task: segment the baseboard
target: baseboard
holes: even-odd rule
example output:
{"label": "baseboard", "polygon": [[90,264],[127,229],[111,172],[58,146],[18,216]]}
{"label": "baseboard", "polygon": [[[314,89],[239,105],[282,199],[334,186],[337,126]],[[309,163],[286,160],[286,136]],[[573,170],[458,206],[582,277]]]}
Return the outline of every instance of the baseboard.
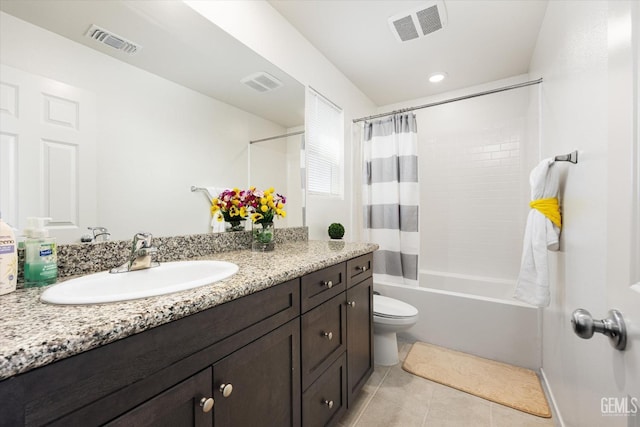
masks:
{"label": "baseboard", "polygon": [[562,417],[558,406],[550,386],[547,378],[545,374],[544,369],[540,368],[540,372],[542,380],[542,384],[545,392],[547,396],[550,401],[551,405],[552,414],[554,418],[554,424],[558,427],[566,427]]}

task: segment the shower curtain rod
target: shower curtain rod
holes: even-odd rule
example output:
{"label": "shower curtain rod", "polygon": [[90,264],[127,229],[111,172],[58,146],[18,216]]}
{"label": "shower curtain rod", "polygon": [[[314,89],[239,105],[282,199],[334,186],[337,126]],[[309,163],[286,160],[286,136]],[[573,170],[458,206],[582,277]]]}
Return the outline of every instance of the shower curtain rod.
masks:
{"label": "shower curtain rod", "polygon": [[395,110],[390,112],[373,115],[357,119],[353,119],[353,123],[355,123],[368,120],[387,116],[395,114],[408,112],[416,110],[445,104],[459,101],[495,93],[542,83],[543,79],[539,77],[539,79],[494,89],[463,96],[457,97],[422,105]]}
{"label": "shower curtain rod", "polygon": [[304,131],[297,131],[299,132],[295,132],[266,138],[255,140],[250,140],[249,143],[251,144],[266,141],[292,136],[303,134],[304,134]]}

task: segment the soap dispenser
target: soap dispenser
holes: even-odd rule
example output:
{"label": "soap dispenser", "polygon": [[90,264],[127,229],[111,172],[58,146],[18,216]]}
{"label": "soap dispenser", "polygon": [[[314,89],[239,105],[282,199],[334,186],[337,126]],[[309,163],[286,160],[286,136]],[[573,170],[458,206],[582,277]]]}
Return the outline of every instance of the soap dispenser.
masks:
{"label": "soap dispenser", "polygon": [[52,218],[41,218],[31,217],[27,219],[27,227],[25,231],[26,238],[25,243],[25,256],[24,273],[25,287],[33,287],[49,285],[56,282],[57,278],[57,248],[54,238],[49,237],[49,231],[45,227],[46,223]]}

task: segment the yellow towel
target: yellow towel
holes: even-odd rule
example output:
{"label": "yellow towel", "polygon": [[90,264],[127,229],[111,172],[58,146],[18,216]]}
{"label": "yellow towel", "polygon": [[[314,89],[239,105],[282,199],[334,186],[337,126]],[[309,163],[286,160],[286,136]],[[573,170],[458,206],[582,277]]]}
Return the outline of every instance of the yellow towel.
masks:
{"label": "yellow towel", "polygon": [[560,228],[562,227],[561,215],[559,209],[558,199],[555,197],[553,198],[538,199],[530,202],[530,208],[536,209],[540,212],[546,217],[554,224]]}

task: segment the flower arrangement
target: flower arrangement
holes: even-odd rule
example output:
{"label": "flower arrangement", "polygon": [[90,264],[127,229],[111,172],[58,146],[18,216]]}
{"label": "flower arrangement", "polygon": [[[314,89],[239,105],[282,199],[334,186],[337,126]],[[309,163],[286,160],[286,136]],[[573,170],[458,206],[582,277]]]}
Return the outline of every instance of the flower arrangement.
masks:
{"label": "flower arrangement", "polygon": [[254,187],[250,187],[250,189],[244,192],[244,201],[245,205],[251,212],[251,219],[254,224],[261,224],[272,223],[275,217],[286,217],[286,211],[283,209],[286,202],[286,196],[276,193],[273,187],[263,191],[258,190]]}
{"label": "flower arrangement", "polygon": [[245,220],[248,213],[245,197],[246,191],[242,191],[237,188],[232,189],[227,189],[220,193],[217,198],[212,199],[211,214],[220,222],[223,220],[231,224],[233,230],[245,228],[239,223]]}

